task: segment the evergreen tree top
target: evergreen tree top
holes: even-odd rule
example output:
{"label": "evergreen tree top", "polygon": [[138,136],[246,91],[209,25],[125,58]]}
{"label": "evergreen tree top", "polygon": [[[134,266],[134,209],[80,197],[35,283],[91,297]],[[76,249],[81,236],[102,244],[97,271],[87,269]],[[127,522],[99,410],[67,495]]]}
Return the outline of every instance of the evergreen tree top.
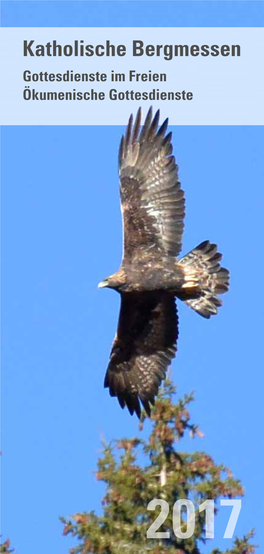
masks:
{"label": "evergreen tree top", "polygon": [[[152,428],[147,440],[141,437],[127,438],[111,441],[109,445],[104,442],[102,453],[98,461],[97,479],[106,483],[105,495],[102,501],[103,515],[99,516],[93,512],[76,514],[68,518],[60,518],[64,525],[64,535],[69,534],[78,539],[78,545],[70,550],[70,554],[119,554],[124,551],[133,554],[164,554],[168,552],[175,554],[202,554],[203,545],[207,540],[205,530],[205,511],[199,512],[199,506],[208,499],[214,499],[214,512],[217,513],[220,498],[232,499],[243,496],[244,492],[241,484],[224,465],[215,463],[211,456],[202,451],[190,453],[179,450],[179,443],[187,432],[193,437],[203,435],[197,426],[190,422],[189,405],[193,399],[193,394],[188,395],[174,403],[176,389],[168,379],[159,395],[151,416]],[[191,499],[195,509],[195,525],[193,535],[189,538],[180,538],[173,533],[173,506],[178,499]],[[166,501],[170,507],[168,515],[158,531],[169,532],[171,538],[147,538],[147,531],[160,512],[160,506],[154,511],[147,510],[147,506],[154,498]],[[235,539],[231,550],[226,550],[225,554],[253,554],[256,548],[250,542],[252,531],[240,539]],[[184,517],[180,529],[184,532],[187,528]],[[214,549],[210,554],[224,554],[219,549]],[[146,416],[143,414],[140,426],[142,430]]]}

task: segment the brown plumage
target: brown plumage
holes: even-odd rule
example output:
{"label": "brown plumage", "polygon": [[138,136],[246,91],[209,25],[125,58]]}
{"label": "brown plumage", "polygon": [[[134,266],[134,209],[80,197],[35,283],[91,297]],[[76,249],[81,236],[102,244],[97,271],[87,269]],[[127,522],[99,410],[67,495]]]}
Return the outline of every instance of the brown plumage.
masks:
{"label": "brown plumage", "polygon": [[179,261],[177,257],[181,250],[185,210],[184,194],[178,179],[178,168],[172,154],[171,133],[166,134],[168,119],[158,129],[159,111],[153,119],[151,108],[140,132],[141,112],[139,108],[134,125],[132,114],[129,120],[125,135],[121,140],[119,152],[119,165],[121,208],[123,216],[124,242],[123,258],[120,269],[98,286],[116,289],[121,294],[121,306],[117,334],[114,340],[105,379],[105,387],[109,387],[110,395],[117,397],[122,408],[127,406],[131,414],[135,412],[140,417],[141,403],[150,416],[150,404],[154,404],[160,383],[165,377],[167,368],[175,356],[178,333],[178,321],[175,297],[179,298],[201,315],[207,318],[216,313],[221,302],[217,295],[228,291],[229,272],[220,266],[221,255],[217,251],[217,246],[206,240]]}

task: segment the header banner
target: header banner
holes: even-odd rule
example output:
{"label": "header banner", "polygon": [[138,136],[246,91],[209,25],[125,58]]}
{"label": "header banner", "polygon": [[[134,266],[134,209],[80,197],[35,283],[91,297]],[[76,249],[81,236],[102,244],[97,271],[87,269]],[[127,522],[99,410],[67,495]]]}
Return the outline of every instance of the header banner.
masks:
{"label": "header banner", "polygon": [[188,125],[264,125],[263,99],[264,75],[261,69],[264,57],[264,28],[77,28],[1,28],[0,36],[2,56],[0,72],[1,82],[0,100],[2,125],[109,125],[126,123],[129,112],[135,112],[140,104],[145,112],[152,105],[169,115],[171,124]]}

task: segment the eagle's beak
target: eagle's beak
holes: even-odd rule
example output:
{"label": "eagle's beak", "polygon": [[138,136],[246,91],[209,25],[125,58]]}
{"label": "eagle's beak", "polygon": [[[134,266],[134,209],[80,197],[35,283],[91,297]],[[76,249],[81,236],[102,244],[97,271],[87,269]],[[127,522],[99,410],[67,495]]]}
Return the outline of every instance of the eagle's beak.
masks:
{"label": "eagle's beak", "polygon": [[108,281],[106,280],[101,281],[98,285],[98,288],[103,288],[108,286]]}

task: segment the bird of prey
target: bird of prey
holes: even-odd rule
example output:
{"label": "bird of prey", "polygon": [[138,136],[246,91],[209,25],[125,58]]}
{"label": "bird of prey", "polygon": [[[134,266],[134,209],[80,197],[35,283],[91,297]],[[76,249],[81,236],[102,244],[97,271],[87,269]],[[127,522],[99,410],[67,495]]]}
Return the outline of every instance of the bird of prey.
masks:
{"label": "bird of prey", "polygon": [[139,109],[134,123],[131,115],[119,149],[119,166],[121,209],[123,218],[123,259],[119,270],[100,283],[99,287],[107,287],[117,290],[122,297],[117,331],[112,347],[104,384],[109,390],[111,396],[117,397],[122,408],[127,407],[131,415],[135,412],[140,418],[141,404],[150,416],[150,405],[154,405],[159,386],[165,377],[167,369],[175,355],[178,335],[177,297],[203,317],[209,318],[216,313],[221,303],[218,295],[228,291],[229,271],[220,265],[221,254],[217,252],[217,246],[207,241],[203,242],[182,258],[177,258],[181,250],[185,211],[184,193],[178,178],[178,168],[172,153],[171,132],[167,134],[168,118],[159,128],[159,110],[153,118],[151,107],[141,129],[141,109]]}

